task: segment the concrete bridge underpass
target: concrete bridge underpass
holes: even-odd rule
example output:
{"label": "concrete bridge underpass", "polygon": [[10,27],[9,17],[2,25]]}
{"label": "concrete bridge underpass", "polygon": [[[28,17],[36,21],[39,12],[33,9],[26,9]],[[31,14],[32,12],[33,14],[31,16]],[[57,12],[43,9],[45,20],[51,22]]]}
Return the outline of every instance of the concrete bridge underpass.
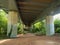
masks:
{"label": "concrete bridge underpass", "polygon": [[[10,37],[16,37],[17,35],[17,25],[16,25],[18,21],[18,19],[19,17],[21,22],[22,20],[21,24],[22,23],[27,26],[30,27],[32,27],[32,23],[33,24],[38,21],[45,19],[46,21],[46,35],[49,36],[54,35],[55,31],[54,33],[54,28],[53,15],[59,13],[60,11],[60,0],[1,0],[0,3],[0,8],[1,8],[7,11],[8,13],[8,23],[7,36],[8,36],[10,32],[11,32],[11,33]],[[21,28],[23,31],[23,26]],[[11,27],[12,27],[12,31],[11,31]]]}

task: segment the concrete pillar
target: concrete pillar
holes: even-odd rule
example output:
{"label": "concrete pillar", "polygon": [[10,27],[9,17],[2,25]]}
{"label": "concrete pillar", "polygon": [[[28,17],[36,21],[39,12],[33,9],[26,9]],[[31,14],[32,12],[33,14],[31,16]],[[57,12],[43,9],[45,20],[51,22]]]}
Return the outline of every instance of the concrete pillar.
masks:
{"label": "concrete pillar", "polygon": [[8,15],[8,19],[7,32],[7,36],[12,37],[16,37],[17,35],[17,26],[18,16],[18,12],[16,11],[9,11]]}
{"label": "concrete pillar", "polygon": [[49,36],[54,35],[55,31],[54,30],[54,25],[53,16],[47,16],[46,19],[46,35]]}

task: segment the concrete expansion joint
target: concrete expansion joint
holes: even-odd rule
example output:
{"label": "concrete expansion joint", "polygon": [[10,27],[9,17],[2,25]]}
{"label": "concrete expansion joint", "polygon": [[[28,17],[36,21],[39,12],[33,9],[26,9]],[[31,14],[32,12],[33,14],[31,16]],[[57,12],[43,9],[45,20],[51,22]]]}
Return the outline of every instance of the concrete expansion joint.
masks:
{"label": "concrete expansion joint", "polygon": [[18,12],[18,10],[9,10],[7,11],[13,11],[11,12],[15,11],[13,12]]}

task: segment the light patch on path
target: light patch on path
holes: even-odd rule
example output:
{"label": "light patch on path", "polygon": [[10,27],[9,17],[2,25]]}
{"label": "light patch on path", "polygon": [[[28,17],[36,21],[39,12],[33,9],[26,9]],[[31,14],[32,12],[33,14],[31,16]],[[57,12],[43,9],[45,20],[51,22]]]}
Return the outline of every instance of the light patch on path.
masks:
{"label": "light patch on path", "polygon": [[60,43],[54,41],[42,40],[38,40],[33,42],[35,43],[32,45],[60,45]]}
{"label": "light patch on path", "polygon": [[6,42],[6,41],[10,41],[10,39],[5,39],[7,40],[0,40],[0,44]]}

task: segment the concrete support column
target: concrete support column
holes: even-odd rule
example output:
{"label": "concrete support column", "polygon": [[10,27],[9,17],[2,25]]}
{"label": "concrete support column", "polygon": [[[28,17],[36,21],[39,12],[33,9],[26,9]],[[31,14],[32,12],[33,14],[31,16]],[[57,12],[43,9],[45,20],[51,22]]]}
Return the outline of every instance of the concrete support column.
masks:
{"label": "concrete support column", "polygon": [[17,35],[17,26],[18,16],[18,12],[16,11],[9,11],[8,15],[9,13],[8,17],[8,21],[7,30],[7,36],[12,37],[16,37]]}
{"label": "concrete support column", "polygon": [[49,36],[54,35],[55,31],[54,30],[54,25],[53,16],[47,16],[46,19],[46,35]]}

